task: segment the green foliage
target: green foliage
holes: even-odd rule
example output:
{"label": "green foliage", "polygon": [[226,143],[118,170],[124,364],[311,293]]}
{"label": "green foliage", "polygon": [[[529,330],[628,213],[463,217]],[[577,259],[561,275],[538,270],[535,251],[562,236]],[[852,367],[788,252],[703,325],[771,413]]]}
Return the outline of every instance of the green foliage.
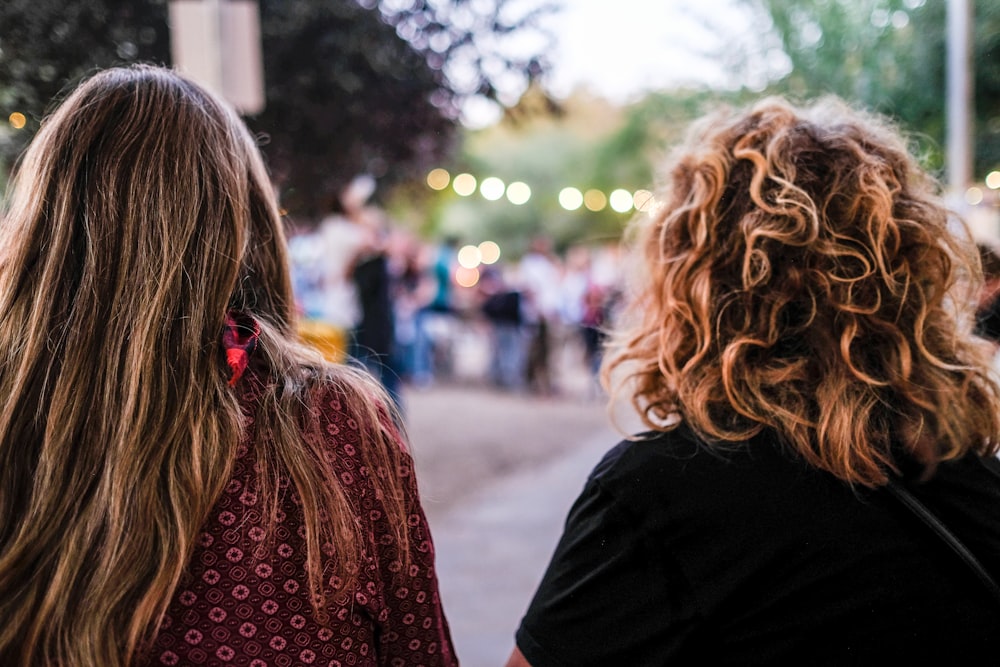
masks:
{"label": "green foliage", "polygon": [[167,30],[167,5],[165,0],[97,0],[90,2],[57,2],[53,0],[5,0],[0,6],[0,121],[5,123],[10,113],[21,112],[27,117],[27,126],[0,139],[0,156],[9,163],[24,147],[56,100],[84,77],[98,69],[129,62],[142,61],[162,64],[169,62],[169,34]]}
{"label": "green foliage", "polygon": [[681,139],[691,122],[723,104],[738,106],[746,103],[753,94],[746,91],[723,91],[707,89],[681,89],[651,94],[627,108],[625,119],[621,129],[609,137],[597,149],[597,161],[595,169],[595,181],[606,187],[619,187],[614,184],[622,184],[635,190],[639,188],[650,189],[655,188],[659,165],[669,148]]}
{"label": "green foliage", "polygon": [[975,3],[974,34],[975,86],[974,90],[975,120],[975,173],[981,175],[1000,168],[1000,2],[981,1]]}
{"label": "green foliage", "polygon": [[508,183],[523,180],[533,191],[527,204],[515,205],[506,200],[488,201],[478,196],[461,198],[450,188],[436,194],[429,203],[427,232],[434,235],[456,235],[466,242],[497,241],[510,259],[520,256],[533,236],[544,235],[552,239],[558,249],[581,241],[617,238],[627,217],[608,209],[596,212],[586,210],[566,211],[557,203],[561,188],[572,186],[582,190],[603,187],[598,181],[599,146],[621,126],[622,112],[604,101],[580,94],[555,107],[538,88],[533,88],[506,115],[504,121],[492,127],[468,133],[459,159],[447,167],[454,174],[466,171],[481,179],[493,175]]}
{"label": "green foliage", "polygon": [[[398,2],[361,0],[260,0],[266,103],[264,112],[246,121],[259,136],[286,209],[305,226],[322,214],[347,182],[361,172],[377,176],[380,196],[397,184],[409,182],[454,150],[460,106],[471,95],[499,98],[497,80],[521,77],[525,87],[547,67],[540,47],[511,54],[492,47],[522,32],[536,32],[537,19],[548,7],[517,13],[511,0],[451,0]],[[54,98],[97,69],[139,61],[170,64],[167,0],[3,0],[0,4],[0,122],[16,111],[29,117],[24,130],[0,132],[0,168],[11,164],[33,135]]]}
{"label": "green foliage", "polygon": [[265,150],[285,208],[300,218],[315,219],[334,206],[340,191],[358,173],[370,173],[380,180],[383,189],[414,176],[452,149],[455,122],[431,102],[433,94],[446,86],[442,73],[434,69],[375,12],[350,1],[320,3],[312,0],[262,0],[260,4],[267,104],[262,114],[247,119],[251,128],[266,139]]}
{"label": "green foliage", "polygon": [[[766,22],[756,28],[760,33],[772,29],[790,63],[790,71],[771,86],[769,90],[799,99],[834,94],[895,118],[917,137],[930,168],[941,168],[945,135],[946,3],[940,0],[743,0],[760,11]],[[1000,164],[1000,4],[992,0],[974,0],[973,49],[975,104],[975,172],[981,175]]]}
{"label": "green foliage", "polygon": [[668,148],[680,139],[690,123],[719,104],[741,105],[748,100],[750,93],[701,89],[652,94],[626,108],[618,108],[580,92],[564,102],[557,111],[539,103],[531,92],[496,126],[468,134],[459,164],[453,166],[452,172],[468,171],[480,178],[493,174],[506,182],[522,179],[532,187],[532,200],[520,207],[503,200],[492,202],[479,197],[460,198],[450,188],[436,195],[431,209],[432,233],[458,235],[463,241],[474,243],[488,239],[499,242],[509,257],[518,257],[532,237],[541,233],[552,239],[559,250],[573,244],[617,240],[635,212],[619,213],[607,207],[599,211],[563,209],[557,201],[561,188],[572,185],[582,191],[594,188],[607,194],[618,187],[631,191],[656,188],[657,168]]}

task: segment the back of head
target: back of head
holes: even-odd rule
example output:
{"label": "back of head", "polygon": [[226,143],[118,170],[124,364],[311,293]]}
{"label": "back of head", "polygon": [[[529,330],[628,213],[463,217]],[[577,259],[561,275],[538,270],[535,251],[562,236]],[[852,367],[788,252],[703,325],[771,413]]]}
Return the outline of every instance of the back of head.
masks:
{"label": "back of head", "polygon": [[164,607],[191,548],[190,541],[226,479],[238,435],[239,411],[227,384],[218,340],[228,308],[249,310],[277,335],[291,332],[293,303],[286,265],[283,234],[268,180],[254,142],[237,116],[209,93],[167,69],[143,66],[100,72],[77,88],[45,122],[18,167],[0,235],[0,467],[0,661],[4,664],[117,664],[134,651]]}
{"label": "back of head", "polygon": [[970,335],[978,271],[974,247],[936,196],[934,181],[919,168],[898,132],[886,121],[857,112],[832,99],[800,109],[778,99],[767,99],[743,112],[718,114],[698,124],[671,160],[661,208],[639,223],[640,280],[628,323],[616,338],[604,372],[609,380],[617,369],[634,382],[633,401],[653,428],[666,428],[682,419],[710,441],[738,442],[768,428],[807,461],[853,484],[878,485],[906,458],[930,471],[941,461],[973,451],[995,451],[1000,435],[1000,398],[989,373],[987,349]]}
{"label": "back of head", "polygon": [[283,237],[268,179],[256,148],[244,125],[231,109],[198,86],[166,69],[139,66],[100,72],[75,90],[43,125],[15,173],[10,211],[4,226],[4,280],[20,265],[31,265],[32,287],[53,292],[51,301],[74,302],[83,317],[101,325],[109,335],[133,328],[141,312],[147,318],[168,320],[211,312],[211,328],[217,332],[226,306],[251,306],[286,327],[290,317],[291,299],[285,271]]}

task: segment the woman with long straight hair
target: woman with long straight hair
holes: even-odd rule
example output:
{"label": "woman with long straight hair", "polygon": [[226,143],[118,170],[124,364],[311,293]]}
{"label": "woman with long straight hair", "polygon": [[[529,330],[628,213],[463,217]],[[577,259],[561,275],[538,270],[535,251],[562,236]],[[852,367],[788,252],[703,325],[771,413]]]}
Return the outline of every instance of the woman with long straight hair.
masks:
{"label": "woman with long straight hair", "polygon": [[919,166],[894,126],[830,98],[802,108],[771,98],[741,111],[720,111],[698,123],[668,163],[659,207],[637,222],[635,278],[624,320],[613,334],[603,370],[605,384],[628,396],[650,430],[615,446],[592,473],[568,517],[565,531],[519,630],[509,667],[613,665],[822,665],[992,663],[1000,650],[1000,393],[991,368],[991,346],[971,333],[980,276],[975,246],[938,197],[936,183]]}
{"label": "woman with long straight hair", "polygon": [[430,536],[417,496],[412,464],[387,397],[369,377],[348,367],[329,364],[298,342],[284,236],[273,192],[255,142],[235,112],[205,90],[167,69],[141,66],[102,71],[79,86],[45,122],[17,168],[0,238],[0,665],[88,666],[217,664],[272,665],[309,664],[456,664],[439,599]]}

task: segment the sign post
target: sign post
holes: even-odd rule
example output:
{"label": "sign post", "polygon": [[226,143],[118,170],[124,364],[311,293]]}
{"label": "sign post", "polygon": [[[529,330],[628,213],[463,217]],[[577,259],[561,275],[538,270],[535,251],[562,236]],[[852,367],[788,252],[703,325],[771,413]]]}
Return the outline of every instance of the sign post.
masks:
{"label": "sign post", "polygon": [[170,0],[168,17],[171,37],[171,52],[173,63],[178,70],[225,98],[242,114],[253,115],[263,110],[265,103],[259,9],[256,0]]}

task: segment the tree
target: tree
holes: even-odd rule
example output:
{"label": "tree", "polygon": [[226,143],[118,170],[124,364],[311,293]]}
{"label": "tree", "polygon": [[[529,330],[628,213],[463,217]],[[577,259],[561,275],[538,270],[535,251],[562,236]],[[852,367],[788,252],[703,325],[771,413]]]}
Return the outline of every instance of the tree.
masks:
{"label": "tree", "polygon": [[[941,168],[945,133],[945,2],[935,0],[743,0],[758,11],[760,22],[753,33],[775,35],[789,66],[771,85],[770,90],[800,98],[832,93],[898,119],[917,135],[931,167]],[[1000,63],[996,57],[1000,44],[1000,5],[993,0],[975,0],[973,45],[975,104],[975,171],[981,175],[1000,164]],[[773,54],[759,53],[748,59],[759,63],[773,58]]]}
{"label": "tree", "polygon": [[53,102],[63,95],[81,79],[99,69],[117,64],[140,61],[164,64],[169,62],[169,33],[167,29],[167,6],[165,0],[105,0],[66,2],[51,0],[5,0],[0,6],[0,112],[4,121],[13,112],[22,113],[27,119],[25,127],[0,139],[0,160],[9,166],[34,134]]}
{"label": "tree", "polygon": [[[437,193],[430,202],[426,224],[438,235],[456,236],[465,242],[476,243],[486,240],[499,242],[506,258],[517,258],[525,251],[531,238],[540,234],[550,237],[560,249],[576,243],[617,239],[628,216],[607,209],[591,211],[583,207],[568,212],[558,203],[561,188],[572,186],[584,191],[593,188],[607,192],[611,187],[628,187],[630,183],[601,180],[600,147],[621,128],[623,112],[607,101],[579,91],[554,107],[540,86],[533,86],[514,107],[508,109],[502,122],[467,134],[454,170],[470,172],[480,181],[489,176],[498,177],[506,184],[521,180],[530,186],[531,198],[519,206],[504,197],[492,202],[480,196],[459,197],[451,187]],[[641,161],[644,156],[625,156],[624,162]],[[405,211],[393,210],[395,217],[405,219]]]}
{"label": "tree", "polygon": [[[538,10],[515,12],[512,0],[403,2],[399,0],[260,0],[267,107],[247,122],[259,136],[286,209],[307,226],[323,213],[346,183],[359,173],[370,173],[379,179],[379,194],[415,176],[453,151],[461,105],[472,95],[501,100],[502,81],[513,78],[524,87],[546,67],[538,51],[511,57],[500,47],[503,39],[519,32],[537,32]],[[169,64],[169,38],[166,0],[5,0],[0,5],[0,110],[5,118],[16,110],[29,118],[25,129],[0,135],[0,160],[9,166],[33,134],[53,98],[98,68],[140,61]]]}

